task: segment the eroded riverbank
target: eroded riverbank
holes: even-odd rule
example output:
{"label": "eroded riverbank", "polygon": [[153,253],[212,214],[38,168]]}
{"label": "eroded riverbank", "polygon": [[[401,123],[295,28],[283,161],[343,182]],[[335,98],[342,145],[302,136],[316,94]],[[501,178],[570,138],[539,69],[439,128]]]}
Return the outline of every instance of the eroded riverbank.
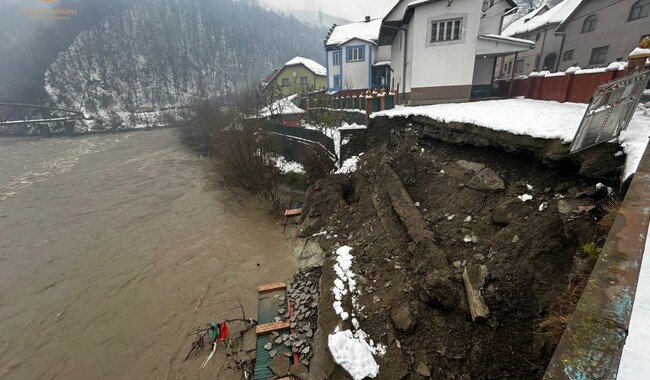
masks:
{"label": "eroded riverbank", "polygon": [[[182,363],[190,344],[184,335],[195,326],[220,318],[237,317],[236,298],[240,299],[248,313],[256,313],[257,284],[289,278],[296,268],[295,261],[278,225],[259,207],[249,206],[243,209],[225,206],[222,192],[206,188],[202,160],[184,150],[170,129],[69,139],[20,139],[0,140],[0,153],[3,162],[0,174],[0,270],[0,377],[10,379],[43,378],[47,379],[106,378],[214,378],[221,367],[218,359],[204,371],[198,371],[202,357]],[[239,377],[238,373],[221,373],[220,378]]]}

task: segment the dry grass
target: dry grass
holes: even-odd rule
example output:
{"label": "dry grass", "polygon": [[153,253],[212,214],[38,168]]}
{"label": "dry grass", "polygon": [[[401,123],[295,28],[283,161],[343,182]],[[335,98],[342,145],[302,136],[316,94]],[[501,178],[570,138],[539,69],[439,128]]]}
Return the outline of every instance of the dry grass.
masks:
{"label": "dry grass", "polygon": [[587,284],[592,268],[589,264],[586,268],[581,268],[571,273],[567,284],[563,292],[556,302],[551,308],[551,312],[547,317],[537,320],[534,332],[544,336],[548,342],[554,346],[558,344],[572,316],[578,302]]}
{"label": "dry grass", "polygon": [[619,211],[621,207],[622,202],[617,196],[613,196],[604,204],[602,209],[604,213],[603,217],[598,221],[598,226],[599,232],[606,234],[610,231],[617,217]]}

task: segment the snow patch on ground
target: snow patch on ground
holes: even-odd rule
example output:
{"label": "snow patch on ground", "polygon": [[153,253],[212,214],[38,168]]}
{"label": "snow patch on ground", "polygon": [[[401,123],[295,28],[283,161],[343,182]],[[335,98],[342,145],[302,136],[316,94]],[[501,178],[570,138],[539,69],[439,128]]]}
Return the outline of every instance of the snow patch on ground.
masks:
{"label": "snow patch on ground", "polygon": [[350,330],[339,331],[329,335],[328,340],[328,345],[334,361],[342,367],[356,380],[361,380],[367,377],[375,378],[378,374],[379,370],[379,366],[375,361],[369,345],[365,341],[361,341],[355,338]]}
{"label": "snow patch on ground", "polygon": [[341,166],[336,172],[336,174],[347,174],[356,171],[359,158],[359,156],[352,156],[344,161]]}
{"label": "snow patch on ground", "polygon": [[[335,299],[333,303],[333,309],[342,321],[346,321],[351,317],[352,330],[348,329],[342,331],[339,323],[334,332],[328,336],[328,346],[334,361],[347,371],[355,380],[360,380],[368,377],[375,378],[379,371],[379,366],[376,362],[373,355],[383,356],[387,348],[381,344],[375,344],[361,328],[355,314],[363,308],[356,302],[359,291],[356,286],[355,273],[351,270],[353,258],[351,246],[342,246],[336,250],[336,262],[333,267],[337,276],[332,289]],[[348,313],[343,306],[343,297],[350,295],[353,311]]]}
{"label": "snow patch on ground", "polygon": [[294,161],[290,161],[285,159],[285,157],[281,156],[272,156],[271,159],[274,163],[277,168],[284,174],[292,171],[300,174],[304,174],[305,172],[303,165]]}

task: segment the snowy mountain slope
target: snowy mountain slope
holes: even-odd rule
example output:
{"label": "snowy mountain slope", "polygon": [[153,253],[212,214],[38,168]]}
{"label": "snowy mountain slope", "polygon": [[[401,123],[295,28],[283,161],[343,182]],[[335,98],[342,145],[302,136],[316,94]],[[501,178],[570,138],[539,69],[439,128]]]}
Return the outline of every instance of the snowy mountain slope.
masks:
{"label": "snowy mountain slope", "polygon": [[270,70],[297,55],[322,61],[322,42],[323,30],[301,23],[294,18],[271,12],[245,2],[226,0],[163,0],[139,2],[120,14],[109,17],[94,27],[81,33],[67,50],[61,53],[45,75],[45,87],[53,103],[61,107],[83,110],[88,115],[99,119],[116,118],[111,123],[125,123],[117,115],[184,105],[195,99],[227,95],[267,75]]}

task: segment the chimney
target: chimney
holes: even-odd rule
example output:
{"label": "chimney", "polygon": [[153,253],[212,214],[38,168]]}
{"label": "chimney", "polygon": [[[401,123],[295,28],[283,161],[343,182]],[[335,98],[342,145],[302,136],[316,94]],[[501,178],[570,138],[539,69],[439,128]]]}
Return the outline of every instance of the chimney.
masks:
{"label": "chimney", "polygon": [[370,16],[365,16],[365,21],[366,23],[370,22],[371,19]]}

